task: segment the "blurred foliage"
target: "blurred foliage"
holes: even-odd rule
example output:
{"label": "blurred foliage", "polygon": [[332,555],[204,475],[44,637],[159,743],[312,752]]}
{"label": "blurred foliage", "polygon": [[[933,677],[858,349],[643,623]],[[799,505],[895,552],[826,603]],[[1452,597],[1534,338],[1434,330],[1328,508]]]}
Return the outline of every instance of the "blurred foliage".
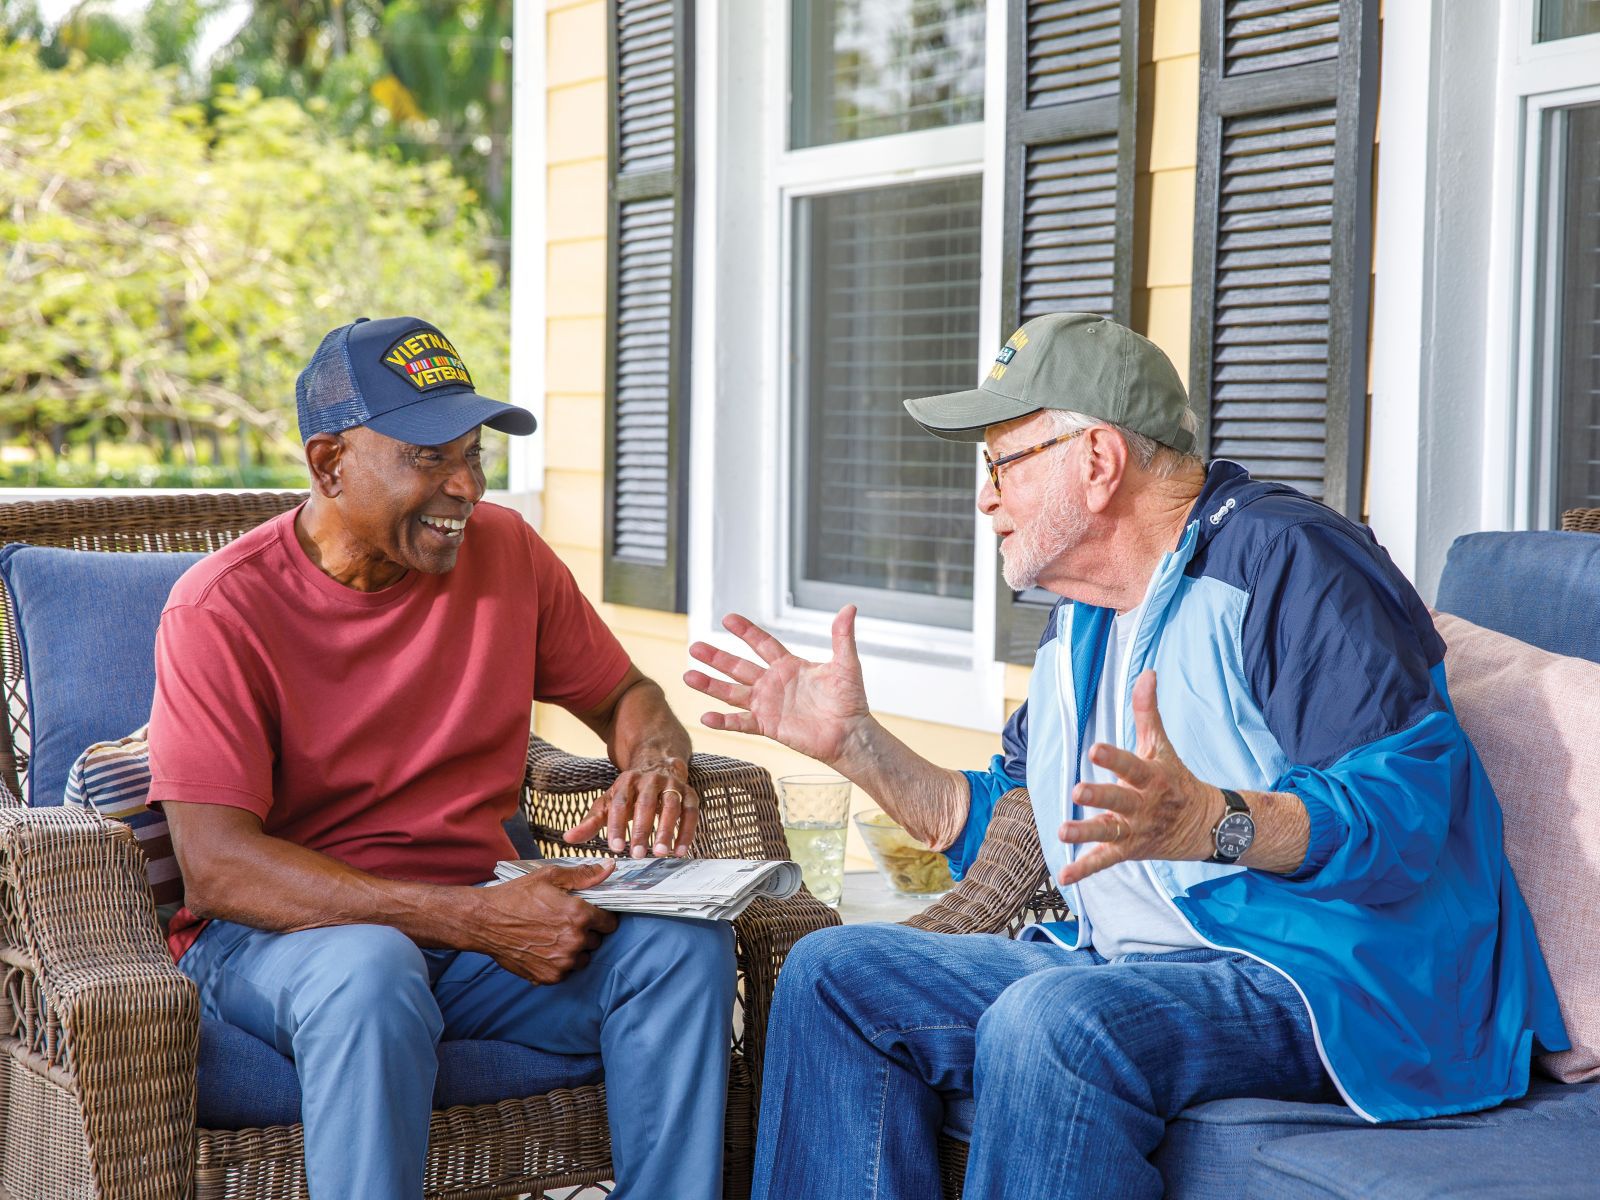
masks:
{"label": "blurred foliage", "polygon": [[[40,46],[41,61],[59,69],[77,52],[96,64],[138,59],[152,66],[178,66],[187,97],[203,104],[230,85],[239,93],[254,87],[266,97],[289,97],[317,114],[320,122],[366,148],[389,150],[408,160],[447,159],[489,210],[501,259],[510,221],[511,40],[514,0],[141,0],[137,10],[115,0],[80,0],[53,28],[39,16],[36,0],[0,0],[0,41],[28,40]],[[206,33],[214,26],[232,34],[219,44]]]}
{"label": "blurred foliage", "polygon": [[265,94],[324,102],[328,121],[363,144],[392,146],[408,158],[447,157],[494,214],[501,234],[509,227],[510,88],[512,0],[255,0],[248,22],[212,64],[212,81],[259,87]]}
{"label": "blurred foliage", "polygon": [[202,464],[197,465],[148,463],[130,466],[57,460],[24,464],[0,464],[0,487],[58,487],[78,489],[111,487],[142,488],[194,488],[303,489],[308,485],[305,467],[291,464],[242,466]]}
{"label": "blurred foliage", "polygon": [[[448,161],[411,162],[357,145],[293,100],[220,85],[204,105],[190,101],[179,64],[152,69],[143,50],[99,63],[76,51],[56,70],[31,42],[0,45],[0,370],[0,423],[50,461],[72,444],[137,443],[159,447],[168,462],[266,464],[300,459],[293,404],[294,378],[325,331],[356,316],[412,313],[432,319],[461,347],[484,395],[506,397],[509,346],[507,294],[487,247],[489,219]],[[175,0],[167,8],[180,23],[195,6]]]}

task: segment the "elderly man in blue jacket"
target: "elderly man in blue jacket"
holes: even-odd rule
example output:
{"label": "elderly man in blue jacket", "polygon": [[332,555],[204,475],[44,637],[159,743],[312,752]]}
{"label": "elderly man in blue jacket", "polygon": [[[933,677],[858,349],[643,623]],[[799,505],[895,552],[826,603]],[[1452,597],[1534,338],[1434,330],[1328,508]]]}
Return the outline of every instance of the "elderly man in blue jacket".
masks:
{"label": "elderly man in blue jacket", "polygon": [[1027,928],[1022,937],[952,936],[882,925],[824,930],[801,941],[781,973],[770,1024],[758,1146],[756,1196],[937,1197],[936,1141],[947,1099],[975,1097],[965,1195],[983,1198],[1159,1197],[1162,1179],[1149,1159],[1170,1119],[1189,1105],[1224,1097],[1337,1098],[1371,1122],[1483,1109],[1525,1092],[1532,1053],[1566,1048],[1566,1035],[1531,920],[1503,852],[1500,806],[1446,694],[1442,644],[1418,595],[1366,530],[1290,487],[1253,480],[1240,465],[1194,456],[1196,420],[1170,361],[1147,339],[1090,314],[1056,314],[1031,320],[1008,341],[978,390],[905,402],[914,419],[940,438],[985,442],[989,474],[978,501],[999,535],[1007,583],[1059,594],[1037,653],[1027,703],[1013,715],[987,771],[946,771],[919,757],[876,722],[867,707],[849,607],[835,619],[831,662],[804,662],[745,618],[725,620],[761,663],[698,643],[690,652],[724,678],[689,672],[690,685],[742,711],[706,714],[707,726],[765,735],[834,766],[963,871],[976,857],[1000,795],[1027,786],[1046,860],[1075,921]]}

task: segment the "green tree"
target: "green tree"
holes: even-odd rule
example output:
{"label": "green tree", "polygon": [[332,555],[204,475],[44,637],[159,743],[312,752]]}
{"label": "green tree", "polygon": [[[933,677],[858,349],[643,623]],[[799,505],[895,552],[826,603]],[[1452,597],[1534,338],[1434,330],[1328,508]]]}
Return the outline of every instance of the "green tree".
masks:
{"label": "green tree", "polygon": [[212,65],[212,81],[259,88],[266,94],[326,102],[323,116],[344,132],[371,146],[392,146],[409,159],[446,158],[484,201],[502,231],[509,228],[512,0],[257,0],[245,25]]}
{"label": "green tree", "polygon": [[206,61],[197,61],[198,42],[207,20],[232,8],[230,0],[147,0],[137,15],[109,0],[80,0],[53,29],[40,20],[36,0],[0,0],[0,42],[24,39],[39,44],[42,61],[59,69],[76,52],[96,63],[137,58],[152,66],[178,66],[192,99],[206,103],[225,86],[293,99],[316,113],[319,122],[369,148],[388,147],[409,160],[447,159],[490,211],[498,237],[494,249],[504,268],[510,215],[512,0],[255,0],[243,24],[229,42]]}
{"label": "green tree", "polygon": [[247,461],[296,456],[293,379],[324,331],[359,315],[423,314],[443,326],[462,349],[485,395],[505,396],[508,350],[506,293],[486,252],[487,220],[447,162],[403,163],[321,129],[304,107],[251,92],[218,95],[213,121],[181,95],[176,70],[73,60],[61,70],[48,70],[28,45],[0,46],[0,328],[0,419],[48,455],[67,434],[156,441],[191,463],[226,438]]}

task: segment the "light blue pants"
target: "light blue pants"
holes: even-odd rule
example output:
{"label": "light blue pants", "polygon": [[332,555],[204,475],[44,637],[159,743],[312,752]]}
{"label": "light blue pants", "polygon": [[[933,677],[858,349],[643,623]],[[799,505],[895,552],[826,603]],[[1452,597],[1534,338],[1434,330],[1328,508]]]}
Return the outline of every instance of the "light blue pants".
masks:
{"label": "light blue pants", "polygon": [[391,927],[360,925],[275,934],[224,921],[212,921],[179,965],[199,987],[203,1013],[251,1032],[294,1061],[301,1085],[306,1165],[311,1195],[319,1200],[420,1198],[437,1061],[435,1043],[442,1039],[499,1039],[554,1053],[602,1055],[618,1197],[712,1199],[721,1196],[724,1115],[735,969],[731,926],[724,923],[628,915],[602,942],[587,966],[554,985],[534,986],[480,954],[423,949]]}

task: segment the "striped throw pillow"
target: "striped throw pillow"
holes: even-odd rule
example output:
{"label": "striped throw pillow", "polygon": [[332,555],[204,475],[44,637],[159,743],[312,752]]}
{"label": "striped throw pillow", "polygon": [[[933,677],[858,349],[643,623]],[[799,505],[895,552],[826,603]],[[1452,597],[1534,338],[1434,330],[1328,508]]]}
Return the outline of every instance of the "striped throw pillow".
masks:
{"label": "striped throw pillow", "polygon": [[66,805],[90,808],[130,826],[148,862],[148,877],[157,906],[176,904],[182,901],[182,882],[164,815],[146,806],[151,780],[148,752],[147,725],[119,740],[93,744],[83,751],[70,768],[65,794]]}

